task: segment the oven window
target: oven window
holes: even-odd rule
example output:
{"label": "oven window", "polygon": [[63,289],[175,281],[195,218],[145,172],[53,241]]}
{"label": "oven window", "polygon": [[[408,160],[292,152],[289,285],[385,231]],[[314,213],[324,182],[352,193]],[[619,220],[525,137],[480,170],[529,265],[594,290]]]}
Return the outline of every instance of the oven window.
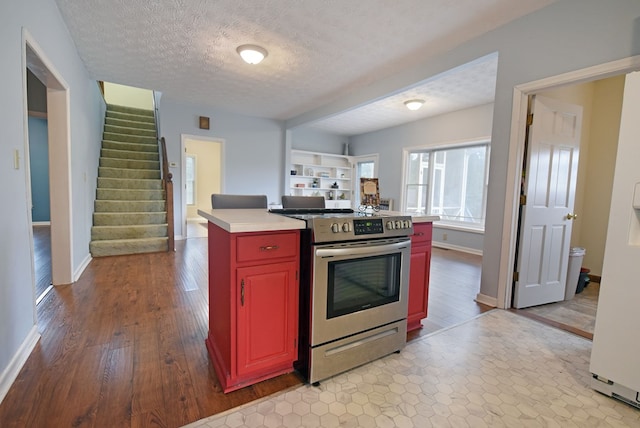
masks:
{"label": "oven window", "polygon": [[401,253],[331,262],[328,263],[328,283],[327,318],[332,318],[398,301],[400,297],[400,281]]}

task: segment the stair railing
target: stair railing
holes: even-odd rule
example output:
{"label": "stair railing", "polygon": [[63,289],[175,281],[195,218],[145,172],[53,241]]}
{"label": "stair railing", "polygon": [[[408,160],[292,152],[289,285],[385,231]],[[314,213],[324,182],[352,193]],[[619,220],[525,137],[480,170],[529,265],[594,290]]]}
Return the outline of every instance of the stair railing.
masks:
{"label": "stair railing", "polygon": [[166,203],[167,235],[168,233],[168,251],[175,251],[174,224],[173,201],[173,189],[172,174],[169,170],[169,166],[167,154],[165,138],[161,136],[160,141],[160,146],[162,170],[162,176],[163,190],[165,191]]}
{"label": "stair railing", "polygon": [[[169,170],[169,164],[166,147],[166,143],[164,137],[159,138],[161,163],[162,167],[162,187],[165,192],[167,229],[168,244],[167,251],[175,251],[174,217],[173,200],[173,189],[172,174]],[[156,97],[157,93],[153,91],[153,103],[156,131],[156,136],[160,136],[159,121],[159,111],[157,104]]]}

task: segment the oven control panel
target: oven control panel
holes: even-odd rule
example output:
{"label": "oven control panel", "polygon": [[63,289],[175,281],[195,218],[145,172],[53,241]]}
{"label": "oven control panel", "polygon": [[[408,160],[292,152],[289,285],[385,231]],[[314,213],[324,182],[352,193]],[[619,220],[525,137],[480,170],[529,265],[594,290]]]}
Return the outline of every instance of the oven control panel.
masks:
{"label": "oven control panel", "polygon": [[312,225],[315,242],[326,242],[368,239],[403,236],[410,236],[413,232],[413,225],[410,216],[396,216],[388,217],[375,215],[368,217],[355,217],[315,218]]}
{"label": "oven control panel", "polygon": [[377,218],[375,219],[354,219],[353,222],[354,235],[359,235],[376,234],[383,233],[383,224],[381,218]]}

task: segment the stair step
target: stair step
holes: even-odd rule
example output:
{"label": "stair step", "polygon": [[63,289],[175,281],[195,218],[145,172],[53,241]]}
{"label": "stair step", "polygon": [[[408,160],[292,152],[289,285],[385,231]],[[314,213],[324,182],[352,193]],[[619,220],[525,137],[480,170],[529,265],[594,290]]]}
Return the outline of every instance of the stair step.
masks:
{"label": "stair step", "polygon": [[108,104],[106,111],[102,145],[98,171],[98,182],[91,234],[90,250],[93,257],[167,251],[168,247],[165,193],[162,187],[158,143],[154,111]]}
{"label": "stair step", "polygon": [[91,235],[92,241],[102,241],[126,239],[138,239],[158,237],[167,237],[167,224],[158,224],[156,225],[138,225],[116,226],[93,226],[91,229]]}
{"label": "stair step", "polygon": [[101,156],[107,158],[131,159],[140,160],[144,160],[159,161],[159,154],[153,152],[139,151],[121,150],[107,149],[103,148],[101,151]]}
{"label": "stair step", "polygon": [[100,257],[120,255],[136,254],[158,252],[166,252],[168,248],[168,238],[162,238],[127,239],[118,240],[102,241],[90,241],[90,251],[93,257]]}
{"label": "stair step", "polygon": [[155,118],[153,117],[143,115],[139,115],[123,112],[112,111],[106,110],[106,118],[110,118],[126,120],[134,121],[138,122],[153,123],[155,127]]}
{"label": "stair step", "polygon": [[95,212],[93,215],[93,222],[94,226],[122,226],[145,225],[149,225],[166,224],[166,212],[144,212],[136,213],[132,212],[128,213],[121,213],[107,212],[103,213]]}
{"label": "stair step", "polygon": [[151,137],[156,138],[156,133],[155,129],[151,130],[132,127],[125,127],[117,125],[112,125],[104,124],[104,132],[107,133],[142,136],[147,137]]}
{"label": "stair step", "polygon": [[129,189],[142,190],[162,190],[162,180],[156,179],[142,179],[144,180],[137,179],[115,178],[98,177],[98,189],[112,189],[125,190]]}
{"label": "stair step", "polygon": [[99,166],[103,167],[120,168],[137,169],[158,170],[159,172],[160,166],[160,161],[151,161],[137,160],[125,159],[103,158],[99,158]]}
{"label": "stair step", "polygon": [[99,167],[98,172],[99,177],[112,178],[146,179],[161,179],[161,174],[159,170],[143,169],[117,168],[105,167]]}
{"label": "stair step", "polygon": [[120,133],[106,132],[106,130],[103,134],[103,139],[122,142],[139,143],[153,144],[157,145],[157,138],[155,137],[144,136],[136,135],[122,134]]}
{"label": "stair step", "polygon": [[164,200],[138,201],[103,200],[95,200],[95,212],[162,212],[166,211],[166,205]]}
{"label": "stair step", "polygon": [[122,189],[106,189],[98,188],[96,191],[98,200],[140,201],[157,200],[164,200],[164,190],[144,190]]}
{"label": "stair step", "polygon": [[154,111],[151,109],[145,109],[133,107],[117,105],[115,104],[107,104],[107,111],[112,112],[127,113],[141,116],[154,117]]}
{"label": "stair step", "polygon": [[102,140],[102,148],[107,149],[142,152],[151,152],[158,153],[159,149],[157,142],[152,143],[154,144],[142,143],[135,143],[123,142],[107,140]]}
{"label": "stair step", "polygon": [[111,117],[105,117],[105,125],[113,125],[123,127],[129,127],[143,129],[152,130],[156,130],[155,122],[141,121],[123,119]]}

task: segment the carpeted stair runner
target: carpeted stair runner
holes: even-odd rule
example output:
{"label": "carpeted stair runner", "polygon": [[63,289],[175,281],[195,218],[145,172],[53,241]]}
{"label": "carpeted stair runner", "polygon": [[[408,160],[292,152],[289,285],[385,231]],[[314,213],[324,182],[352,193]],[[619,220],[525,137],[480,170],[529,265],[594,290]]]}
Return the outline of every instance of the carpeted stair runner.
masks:
{"label": "carpeted stair runner", "polygon": [[165,195],[162,186],[154,111],[113,105],[107,106],[98,176],[98,182],[93,222],[90,250],[93,257],[166,251],[168,244]]}

